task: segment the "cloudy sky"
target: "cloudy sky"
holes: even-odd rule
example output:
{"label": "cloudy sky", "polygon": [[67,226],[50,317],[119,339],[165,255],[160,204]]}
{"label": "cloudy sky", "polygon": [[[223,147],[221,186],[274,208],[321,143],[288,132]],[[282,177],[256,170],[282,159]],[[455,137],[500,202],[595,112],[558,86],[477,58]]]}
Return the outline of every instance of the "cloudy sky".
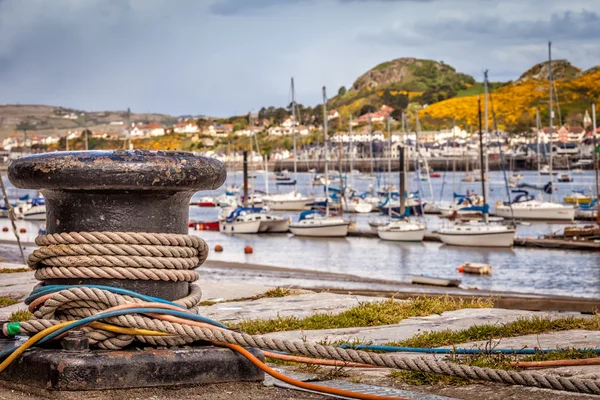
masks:
{"label": "cloudy sky", "polygon": [[176,115],[188,114],[227,115],[257,111],[262,105],[285,105],[290,99],[289,78],[295,77],[297,100],[305,105],[320,102],[320,87],[326,84],[332,96],[342,84],[350,87],[356,77],[381,62],[400,57],[414,57],[441,60],[480,79],[482,69],[489,69],[492,81],[514,79],[534,64],[547,58],[546,42],[552,39],[554,58],[566,58],[581,69],[600,64],[600,0],[234,0],[0,0],[0,103],[27,103],[60,105],[87,110],[122,109],[129,107],[135,112],[158,112]]}

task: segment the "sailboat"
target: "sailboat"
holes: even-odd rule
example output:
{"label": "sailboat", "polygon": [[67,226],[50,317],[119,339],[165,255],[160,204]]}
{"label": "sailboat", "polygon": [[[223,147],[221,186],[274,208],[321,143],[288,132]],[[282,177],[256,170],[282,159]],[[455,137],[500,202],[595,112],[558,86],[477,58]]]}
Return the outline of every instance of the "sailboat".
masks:
{"label": "sailboat", "polygon": [[[471,221],[464,223],[456,223],[451,226],[442,228],[438,231],[440,239],[444,244],[460,246],[487,247],[512,247],[516,230],[503,225],[491,224],[488,221],[489,207],[487,203],[484,160],[482,120],[481,111],[481,100],[478,98],[479,136],[480,142],[481,180],[484,205],[479,207],[484,216],[484,222],[475,221]],[[486,99],[487,101],[487,72],[486,70],[484,84]]]}
{"label": "sailboat", "polygon": [[[320,237],[343,237],[347,236],[350,223],[339,217],[330,217],[330,211],[329,184],[325,185],[326,208],[325,215],[315,210],[301,212],[299,221],[290,223],[289,228],[292,233],[297,236]],[[325,182],[328,182],[329,177],[328,164],[328,140],[327,117],[327,101],[326,88],[323,87],[323,123],[325,156],[325,163],[324,170]]]}
{"label": "sailboat", "polygon": [[517,195],[515,198],[504,203],[498,203],[496,207],[496,215],[507,218],[512,216],[517,219],[565,221],[573,221],[575,214],[574,207],[555,203],[552,202],[552,179],[555,174],[552,170],[553,165],[552,158],[553,153],[552,148],[553,117],[552,98],[553,84],[552,86],[551,43],[549,43],[549,76],[550,86],[549,90],[550,96],[550,141],[549,164],[542,167],[539,171],[539,175],[549,175],[551,179],[550,184],[550,202],[539,200],[534,197],[529,195],[527,191],[521,190],[513,190]]}
{"label": "sailboat", "polygon": [[[293,158],[294,170],[294,178],[292,183],[295,187],[293,191],[285,194],[275,194],[268,196],[263,196],[263,201],[271,210],[278,211],[301,211],[310,209],[309,204],[313,203],[314,199],[303,195],[297,191],[297,183],[298,179],[297,172],[297,162],[296,129],[296,109],[294,85],[294,81],[291,77],[292,107],[292,114],[293,122],[292,126],[293,144],[293,150],[294,154]],[[281,184],[284,181],[280,181],[277,183]]]}
{"label": "sailboat", "polygon": [[408,217],[405,206],[405,182],[406,180],[405,149],[403,145],[400,149],[399,160],[400,166],[399,170],[400,182],[399,186],[400,196],[400,213],[401,219],[395,221],[391,220],[389,224],[377,227],[377,231],[379,238],[383,240],[409,242],[421,242],[426,232],[426,225],[418,222],[411,221]]}

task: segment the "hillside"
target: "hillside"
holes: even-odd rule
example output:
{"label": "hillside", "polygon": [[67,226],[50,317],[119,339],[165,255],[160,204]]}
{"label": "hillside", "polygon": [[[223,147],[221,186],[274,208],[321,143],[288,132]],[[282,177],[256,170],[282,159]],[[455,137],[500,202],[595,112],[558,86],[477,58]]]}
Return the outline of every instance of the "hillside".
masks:
{"label": "hillside", "polygon": [[[0,105],[0,138],[4,138],[18,130],[26,129],[42,136],[64,130],[79,129],[84,127],[101,129],[108,131],[122,129],[117,125],[110,125],[122,121],[127,121],[127,111],[112,111],[90,112],[62,107],[42,105],[8,105]],[[132,113],[130,118],[131,122],[142,122],[146,123],[154,121],[164,124],[171,124],[178,119],[169,115],[157,114],[140,114]]]}
{"label": "hillside", "polygon": [[[545,127],[549,124],[548,87],[548,62],[535,66],[526,72],[523,76],[513,83],[505,85],[492,91],[491,104],[496,114],[499,128],[512,132],[525,132],[535,125],[536,106],[539,110],[542,123]],[[590,111],[592,102],[600,103],[600,68],[595,67],[583,72],[566,61],[559,61],[556,65],[564,67],[552,72],[555,77],[555,92],[554,105],[558,104],[560,108],[555,108],[555,117],[554,122],[576,126],[581,126],[586,109]],[[460,124],[468,128],[476,129],[477,119],[477,100],[480,95],[475,95],[449,99],[431,105],[419,113],[422,123],[429,128],[448,127],[454,118]],[[489,123],[493,124],[492,116],[490,111]],[[553,70],[555,65],[553,61]]]}
{"label": "hillside", "polygon": [[351,113],[356,117],[365,106],[378,107],[385,104],[395,108],[405,108],[408,101],[426,104],[444,100],[456,96],[460,91],[469,89],[475,83],[475,79],[468,75],[458,72],[452,67],[442,62],[412,58],[399,58],[378,65],[361,75],[347,92],[342,89],[338,95],[330,99],[327,106],[338,109],[341,115],[347,115]]}

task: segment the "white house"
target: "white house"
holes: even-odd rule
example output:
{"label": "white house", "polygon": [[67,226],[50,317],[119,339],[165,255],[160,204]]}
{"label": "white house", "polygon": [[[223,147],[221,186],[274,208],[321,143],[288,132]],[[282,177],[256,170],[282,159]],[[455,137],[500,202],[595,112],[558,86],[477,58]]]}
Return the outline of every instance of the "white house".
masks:
{"label": "white house", "polygon": [[172,130],[176,133],[184,134],[193,133],[198,133],[199,129],[196,123],[194,122],[183,122],[176,124]]}
{"label": "white house", "polygon": [[151,123],[142,127],[142,130],[145,137],[154,137],[161,136],[165,135],[165,130],[161,125],[156,122],[151,122]]}

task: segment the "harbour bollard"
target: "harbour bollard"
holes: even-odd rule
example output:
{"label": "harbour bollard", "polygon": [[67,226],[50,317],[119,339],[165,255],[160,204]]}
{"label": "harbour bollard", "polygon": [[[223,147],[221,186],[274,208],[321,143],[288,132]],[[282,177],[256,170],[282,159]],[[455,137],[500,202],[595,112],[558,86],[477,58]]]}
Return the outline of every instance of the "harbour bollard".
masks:
{"label": "harbour bollard", "polygon": [[[33,335],[47,324],[82,319],[81,315],[94,315],[116,304],[124,305],[136,298],[154,303],[166,300],[176,301],[182,312],[193,314],[201,299],[199,286],[190,284],[198,279],[197,266],[205,260],[209,246],[200,238],[188,234],[189,200],[196,191],[216,189],[224,183],[226,175],[223,165],[217,160],[195,156],[191,153],[167,151],[94,151],[49,153],[24,157],[10,163],[8,176],[15,187],[40,190],[46,199],[47,234],[35,239],[40,247],[29,256],[28,263],[44,286],[41,290],[50,292],[37,298],[36,311],[54,307],[52,313],[37,316],[27,321],[3,325],[7,335],[17,332]],[[0,375],[0,382],[11,382],[47,390],[95,390],[204,384],[237,381],[263,381],[264,373],[247,359],[228,349],[196,341],[187,342],[191,336],[185,334],[161,336],[114,335],[103,327],[89,325],[70,333],[52,346],[31,349],[20,356],[19,362],[11,363]],[[137,325],[126,312],[116,329],[133,328]],[[258,349],[249,349],[256,358],[265,359]],[[143,317],[152,321],[161,319],[149,314]],[[56,307],[56,298],[66,302]],[[123,293],[123,288],[137,293]],[[146,300],[144,295],[155,297]]]}
{"label": "harbour bollard", "polygon": [[[188,234],[189,202],[193,194],[200,190],[212,190],[221,186],[226,179],[226,170],[218,160],[193,155],[187,152],[165,151],[152,152],[143,150],[125,151],[111,151],[69,152],[47,153],[23,157],[12,162],[7,173],[14,187],[40,190],[46,200],[47,219],[46,226],[47,234],[78,232],[142,232]],[[172,300],[187,296],[190,283],[183,281],[163,281],[132,279],[66,279],[46,279],[43,284],[95,284],[120,287],[144,294]]]}

